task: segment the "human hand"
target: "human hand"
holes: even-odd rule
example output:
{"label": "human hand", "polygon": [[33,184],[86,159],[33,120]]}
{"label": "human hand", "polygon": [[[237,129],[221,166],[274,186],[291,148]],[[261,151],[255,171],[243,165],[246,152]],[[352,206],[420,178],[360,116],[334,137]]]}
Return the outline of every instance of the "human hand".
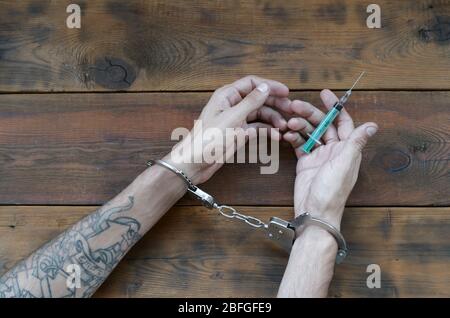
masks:
{"label": "human hand", "polygon": [[[199,118],[191,132],[178,144],[174,148],[163,160],[175,166],[187,174],[195,184],[203,183],[211,177],[235,151],[244,146],[246,140],[257,137],[257,129],[267,129],[269,137],[276,140],[281,140],[281,134],[272,127],[284,131],[287,127],[287,122],[283,117],[274,107],[280,110],[289,110],[290,101],[287,97],[289,92],[288,87],[279,82],[254,76],[247,76],[231,84],[223,86],[215,91],[207,104],[203,109]],[[210,139],[204,134],[209,128],[213,128],[224,136],[231,133],[235,134],[237,140],[244,140],[243,144],[235,144],[235,138],[219,139],[224,144],[217,144],[217,138]],[[204,160],[205,151],[209,151],[218,146],[221,150],[220,157],[224,159],[210,163]],[[192,147],[193,144],[202,146],[200,147]],[[194,149],[191,153],[186,149]]]}
{"label": "human hand", "polygon": [[[295,212],[296,216],[308,211],[312,215],[330,223],[339,229],[346,201],[357,180],[361,159],[361,152],[370,137],[377,132],[378,126],[371,122],[363,124],[355,129],[353,120],[344,107],[336,119],[335,125],[331,125],[324,135],[322,141],[323,145],[316,148],[309,154],[305,154],[299,147],[306,142],[302,135],[312,133],[315,128],[326,115],[310,103],[294,100],[290,105],[291,111],[301,117],[291,118],[288,122],[289,131],[282,137],[294,147],[298,160],[296,170],[297,175],[295,180],[294,201]],[[323,102],[328,110],[339,100],[330,90],[323,90],[320,95]]]}

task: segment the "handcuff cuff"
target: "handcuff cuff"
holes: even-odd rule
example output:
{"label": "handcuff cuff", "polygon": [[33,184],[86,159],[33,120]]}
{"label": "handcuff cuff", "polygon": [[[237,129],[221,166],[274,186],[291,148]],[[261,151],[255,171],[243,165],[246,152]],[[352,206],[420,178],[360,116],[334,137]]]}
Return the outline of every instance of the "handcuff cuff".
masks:
{"label": "handcuff cuff", "polygon": [[154,165],[158,165],[171,171],[181,178],[186,183],[188,192],[199,201],[208,209],[217,209],[222,216],[231,219],[237,219],[244,222],[250,226],[255,228],[262,229],[265,233],[266,237],[275,242],[289,253],[295,240],[295,230],[310,225],[315,225],[329,232],[335,239],[338,246],[338,250],[335,261],[339,265],[344,259],[348,252],[346,241],[338,229],[332,225],[320,219],[313,217],[307,212],[298,216],[291,221],[287,221],[277,217],[271,217],[268,224],[255,217],[245,215],[240,213],[234,208],[230,206],[219,204],[214,197],[194,185],[184,172],[161,160],[149,160],[146,165],[150,167]]}

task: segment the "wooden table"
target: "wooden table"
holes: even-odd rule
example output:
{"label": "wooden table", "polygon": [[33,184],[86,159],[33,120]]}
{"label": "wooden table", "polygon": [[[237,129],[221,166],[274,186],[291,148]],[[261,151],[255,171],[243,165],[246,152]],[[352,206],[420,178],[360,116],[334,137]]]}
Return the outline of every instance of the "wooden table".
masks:
{"label": "wooden table", "polygon": [[[286,82],[295,97],[318,103],[318,90],[327,87],[336,90],[346,89],[363,69],[368,73],[348,103],[348,109],[358,123],[370,120],[378,123],[381,129],[365,150],[359,180],[349,200],[342,227],[350,247],[350,254],[344,264],[338,266],[330,291],[330,297],[367,297],[450,296],[450,0],[377,1],[382,11],[382,29],[369,29],[366,25],[366,4],[361,1],[155,1],[11,1],[0,2],[0,274],[45,242],[119,192],[142,170],[147,159],[161,156],[171,150],[170,132],[177,127],[190,127],[214,89],[247,74],[255,74]],[[99,297],[205,296],[263,297],[275,295],[287,261],[287,255],[242,225],[221,218],[188,199],[183,199],[127,256],[97,293]],[[260,176],[258,165],[228,164],[203,187],[223,202],[241,207],[242,211],[264,219],[274,215],[286,218],[291,217],[295,159],[287,144],[281,146],[279,174]],[[67,29],[66,24],[66,6],[72,2],[80,4],[82,11],[82,29]],[[369,289],[366,285],[368,264],[380,264],[382,289]]]}

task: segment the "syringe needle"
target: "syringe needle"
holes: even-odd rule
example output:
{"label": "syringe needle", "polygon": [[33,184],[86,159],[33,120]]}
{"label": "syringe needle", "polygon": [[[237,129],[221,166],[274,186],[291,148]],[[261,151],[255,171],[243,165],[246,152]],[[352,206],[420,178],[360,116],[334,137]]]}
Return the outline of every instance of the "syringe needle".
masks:
{"label": "syringe needle", "polygon": [[365,71],[363,71],[357,79],[349,90],[351,91],[356,85],[365,73]]}

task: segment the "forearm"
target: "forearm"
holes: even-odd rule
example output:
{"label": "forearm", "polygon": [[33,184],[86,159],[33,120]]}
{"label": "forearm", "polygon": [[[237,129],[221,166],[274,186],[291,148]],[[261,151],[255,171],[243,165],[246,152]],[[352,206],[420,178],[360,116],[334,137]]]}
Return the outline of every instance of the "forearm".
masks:
{"label": "forearm", "polygon": [[328,288],[332,278],[337,250],[337,244],[334,238],[326,231],[316,226],[308,226],[294,242],[288,264],[279,289],[278,297],[327,297]]}
{"label": "forearm", "polygon": [[[97,211],[84,218],[54,239],[43,246],[13,268],[0,278],[0,297],[25,297],[29,296],[40,297],[90,297],[103,282],[122,258],[137,241],[155,224],[174,203],[182,197],[186,190],[186,186],[181,179],[171,172],[161,167],[156,166],[148,169],[136,178],[127,188]],[[81,288],[68,288],[66,282],[68,275],[67,266],[71,264],[79,265],[81,272]]]}

